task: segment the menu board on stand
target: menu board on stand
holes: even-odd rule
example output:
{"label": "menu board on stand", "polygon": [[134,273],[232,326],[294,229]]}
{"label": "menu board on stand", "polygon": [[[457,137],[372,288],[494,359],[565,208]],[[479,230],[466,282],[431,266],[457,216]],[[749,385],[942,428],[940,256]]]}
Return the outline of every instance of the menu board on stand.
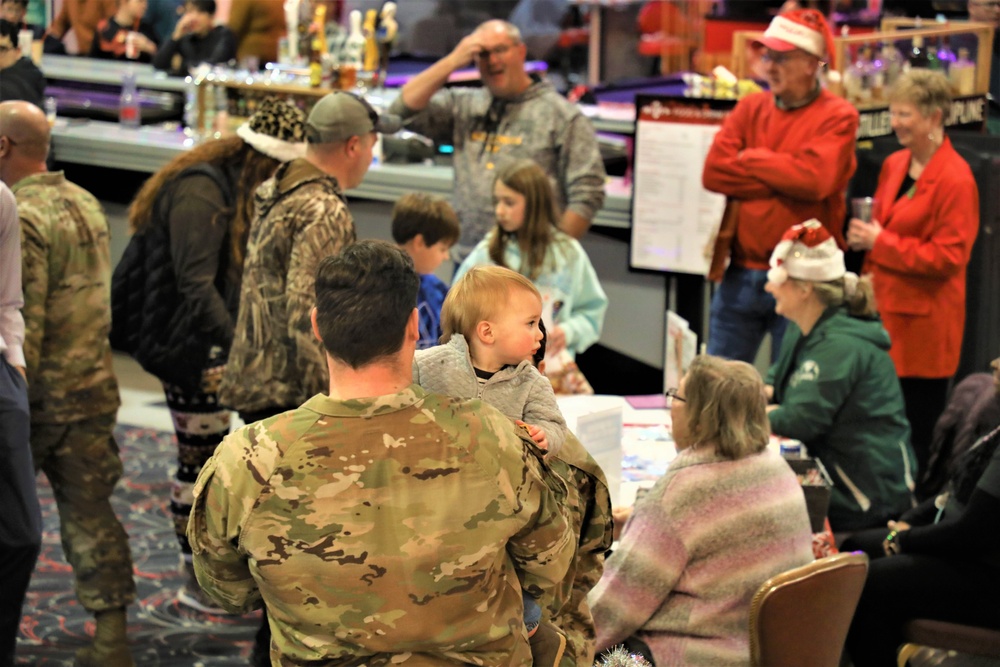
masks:
{"label": "menu board on stand", "polygon": [[736,104],[735,100],[642,95],[637,95],[635,145],[633,161],[632,216],[630,248],[630,266],[635,269],[691,274],[706,276],[709,266],[705,251],[720,224],[726,197],[703,189],[701,179],[703,164],[714,137],[724,119]]}

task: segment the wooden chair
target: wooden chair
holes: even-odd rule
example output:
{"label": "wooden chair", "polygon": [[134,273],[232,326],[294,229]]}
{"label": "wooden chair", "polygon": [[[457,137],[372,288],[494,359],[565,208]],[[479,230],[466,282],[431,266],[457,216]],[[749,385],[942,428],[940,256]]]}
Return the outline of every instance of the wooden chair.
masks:
{"label": "wooden chair", "polygon": [[751,664],[755,667],[838,667],[849,627],[867,575],[868,555],[858,552],[836,554],[772,577],[762,585],[752,599],[750,611],[750,634]]}
{"label": "wooden chair", "polygon": [[955,651],[969,655],[995,658],[1000,657],[1000,630],[963,625],[926,619],[915,619],[908,622],[904,628],[904,636],[906,643],[901,646],[897,654],[897,667],[906,667],[908,660],[913,657],[921,647],[925,647]]}

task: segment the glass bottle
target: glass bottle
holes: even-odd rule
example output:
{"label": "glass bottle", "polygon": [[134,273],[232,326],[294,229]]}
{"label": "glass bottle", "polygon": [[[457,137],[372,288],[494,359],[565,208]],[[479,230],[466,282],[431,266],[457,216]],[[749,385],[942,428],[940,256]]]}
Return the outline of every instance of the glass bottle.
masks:
{"label": "glass bottle", "polygon": [[957,60],[957,56],[950,46],[950,40],[948,36],[944,36],[941,40],[937,53],[938,58],[942,69],[945,73],[949,72],[952,64]]}
{"label": "glass bottle", "polygon": [[936,46],[929,46],[927,49],[927,69],[934,70],[940,71],[942,68],[938,56]]}
{"label": "glass bottle", "polygon": [[881,60],[883,64],[884,78],[885,86],[890,87],[894,84],[903,70],[904,62],[904,58],[896,46],[889,42],[883,41],[881,49]]}
{"label": "glass bottle", "polygon": [[123,75],[122,82],[122,88],[119,101],[119,121],[122,126],[133,128],[138,128],[141,124],[141,115],[138,91],[135,71],[128,67]]}
{"label": "glass bottle", "polygon": [[912,39],[910,52],[908,55],[908,62],[911,68],[927,68],[929,64],[927,52],[925,47],[924,38],[921,36],[914,36]]}

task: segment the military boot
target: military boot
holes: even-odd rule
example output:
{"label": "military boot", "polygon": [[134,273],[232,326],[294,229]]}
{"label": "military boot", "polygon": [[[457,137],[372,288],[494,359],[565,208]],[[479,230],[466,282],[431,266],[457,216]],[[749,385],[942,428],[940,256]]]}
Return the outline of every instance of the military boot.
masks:
{"label": "military boot", "polygon": [[96,629],[93,643],[78,650],[75,655],[74,667],[135,667],[134,661],[129,650],[126,637],[127,616],[124,608],[95,612]]}
{"label": "military boot", "polygon": [[534,667],[554,667],[559,665],[561,661],[566,648],[566,636],[554,626],[543,621],[529,639]]}

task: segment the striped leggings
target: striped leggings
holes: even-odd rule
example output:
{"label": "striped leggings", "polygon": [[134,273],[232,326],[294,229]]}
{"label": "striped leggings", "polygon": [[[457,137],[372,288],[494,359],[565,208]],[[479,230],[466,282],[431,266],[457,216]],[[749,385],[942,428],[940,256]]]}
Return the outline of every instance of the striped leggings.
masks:
{"label": "striped leggings", "polygon": [[203,371],[201,385],[194,393],[166,383],[163,384],[168,407],[171,413],[178,444],[178,465],[172,486],[170,508],[178,541],[185,561],[190,562],[192,552],[186,536],[187,524],[193,501],[193,486],[203,466],[213,454],[217,446],[230,431],[231,411],[221,406],[218,401],[218,390],[224,367],[219,365]]}

